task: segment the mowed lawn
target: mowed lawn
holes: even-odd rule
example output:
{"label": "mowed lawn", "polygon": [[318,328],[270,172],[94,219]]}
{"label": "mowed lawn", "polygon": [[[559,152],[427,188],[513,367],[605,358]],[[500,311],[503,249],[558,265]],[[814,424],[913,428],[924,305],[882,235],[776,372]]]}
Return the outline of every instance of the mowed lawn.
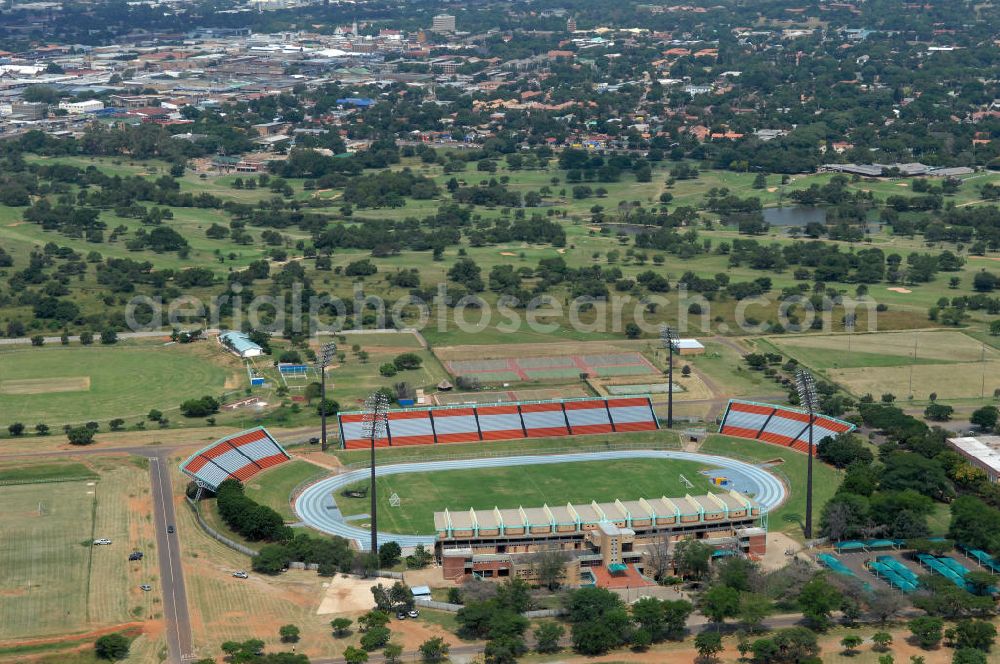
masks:
{"label": "mowed lawn", "polygon": [[261,504],[269,506],[280,514],[287,520],[294,520],[294,515],[290,503],[290,497],[293,490],[300,484],[312,478],[318,478],[330,472],[315,465],[300,459],[295,459],[268,470],[252,478],[245,486],[245,494]]}
{"label": "mowed lawn", "polygon": [[[730,457],[756,464],[778,460],[770,469],[785,481],[790,494],[785,503],[770,513],[768,526],[770,530],[781,531],[798,539],[802,539],[802,527],[804,523],[807,468],[807,455],[788,448],[771,444],[719,435],[710,435],[699,451],[703,453]],[[813,510],[814,536],[818,536],[819,519],[823,506],[834,495],[842,480],[842,472],[814,458]]]}
{"label": "mowed lawn", "polygon": [[[434,532],[433,515],[434,511],[502,508],[533,507],[564,505],[568,502],[584,503],[693,494],[703,494],[714,490],[709,478],[698,472],[709,467],[695,462],[664,459],[629,459],[625,460],[578,462],[392,475],[377,479],[379,530],[409,534],[430,534]],[[352,499],[338,495],[334,497],[345,516],[369,513],[369,499]],[[388,500],[394,492],[400,497],[400,507],[391,507]],[[695,487],[689,489],[680,479],[682,473]],[[363,526],[369,520],[362,518],[353,522]],[[368,486],[363,481],[358,487]]]}
{"label": "mowed lawn", "polygon": [[[156,573],[157,567],[151,522],[148,518],[148,476],[130,463],[116,464],[103,469],[93,480],[45,482],[0,487],[0,502],[4,507],[0,515],[0,567],[0,641],[89,631],[103,626],[158,617],[160,601]],[[146,553],[144,561],[129,563],[126,557],[135,547]],[[100,537],[112,538],[111,546],[92,547],[92,539]],[[46,468],[54,478],[63,474],[53,465],[39,467],[39,478]],[[144,593],[137,586],[142,583],[154,584],[154,592]],[[79,464],[67,464],[67,472],[74,472]]]}
{"label": "mowed lawn", "polygon": [[760,344],[765,351],[770,346],[817,370],[855,395],[891,393],[902,399],[911,395],[918,402],[928,400],[931,392],[941,399],[985,399],[1000,385],[1000,351],[960,331],[920,331],[916,332],[883,332],[870,334],[769,337]]}
{"label": "mowed lawn", "polygon": [[3,426],[19,420],[30,428],[39,422],[47,423],[54,431],[63,424],[117,418],[144,417],[152,407],[168,413],[186,399],[206,394],[219,395],[226,382],[227,370],[206,358],[213,349],[176,345],[137,344],[114,346],[53,346],[0,351],[0,410]]}

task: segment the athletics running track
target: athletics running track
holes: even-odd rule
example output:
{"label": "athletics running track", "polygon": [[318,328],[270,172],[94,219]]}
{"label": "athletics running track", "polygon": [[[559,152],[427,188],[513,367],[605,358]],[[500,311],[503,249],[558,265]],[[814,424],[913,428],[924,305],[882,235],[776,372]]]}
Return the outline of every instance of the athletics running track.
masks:
{"label": "athletics running track", "polygon": [[[677,451],[637,450],[614,451],[537,456],[522,456],[399,464],[376,467],[377,476],[450,470],[462,470],[503,466],[534,465],[586,461],[644,458],[674,459],[703,463],[707,467],[722,469],[740,478],[740,488],[769,510],[781,504],[786,499],[786,488],[778,478],[763,468],[725,457]],[[370,476],[370,469],[361,469],[321,480],[307,487],[295,500],[294,508],[299,517],[306,525],[325,533],[355,540],[365,550],[370,544],[370,531],[344,521],[333,496],[348,485],[365,480]],[[434,541],[434,535],[407,535],[379,532],[379,542],[395,541],[402,547],[413,547],[419,544],[430,546]],[[461,509],[455,504],[452,509]]]}

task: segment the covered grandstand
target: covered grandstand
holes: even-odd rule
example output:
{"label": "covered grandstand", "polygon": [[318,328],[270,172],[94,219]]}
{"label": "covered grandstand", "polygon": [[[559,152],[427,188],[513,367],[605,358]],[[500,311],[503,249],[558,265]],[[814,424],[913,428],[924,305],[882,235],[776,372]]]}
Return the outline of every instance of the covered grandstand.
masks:
{"label": "covered grandstand", "polygon": [[[808,438],[809,416],[807,412],[789,407],[739,400],[731,400],[728,406],[720,427],[720,433],[731,436],[758,440],[795,449],[802,452],[808,452]],[[853,424],[821,414],[815,414],[813,425],[813,440],[814,446],[827,437],[835,436],[852,431],[856,428]]]}
{"label": "covered grandstand", "polygon": [[[510,403],[499,405],[467,405],[395,410],[389,411],[385,436],[375,441],[377,447],[508,440],[529,438],[654,430],[659,427],[649,397],[627,398],[590,398]],[[347,449],[368,447],[370,443],[364,432],[364,412],[343,412],[338,415],[342,446]]]}
{"label": "covered grandstand", "polygon": [[221,439],[202,449],[187,459],[180,467],[182,471],[193,479],[201,486],[215,491],[222,482],[228,479],[234,479],[244,482],[263,470],[281,464],[291,458],[265,428],[257,427]]}

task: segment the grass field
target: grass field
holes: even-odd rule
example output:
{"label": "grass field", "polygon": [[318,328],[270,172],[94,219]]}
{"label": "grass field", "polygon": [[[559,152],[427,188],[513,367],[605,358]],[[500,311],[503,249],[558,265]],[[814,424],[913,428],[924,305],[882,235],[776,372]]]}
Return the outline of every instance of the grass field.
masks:
{"label": "grass field", "polygon": [[[237,369],[218,349],[208,343],[164,346],[160,342],[109,346],[51,346],[0,351],[0,411],[4,420],[0,425],[22,420],[29,428],[38,422],[48,423],[54,430],[63,424],[115,418],[143,418],[152,407],[169,414],[185,399],[204,394],[221,395],[229,375],[234,375]],[[86,379],[87,389],[68,391],[64,389],[67,377]],[[10,385],[24,387],[24,381],[33,381],[34,391],[11,390]]]}
{"label": "grass field", "polygon": [[245,491],[247,495],[259,503],[266,505],[276,510],[287,520],[294,520],[294,514],[290,505],[290,496],[293,490],[301,483],[315,477],[320,477],[329,473],[323,469],[300,459],[293,459],[252,478],[245,486]]}
{"label": "grass field", "polygon": [[81,463],[72,462],[64,463],[49,463],[24,465],[16,462],[8,462],[0,466],[0,485],[24,484],[96,479],[97,476],[92,469]]}
{"label": "grass field", "polygon": [[[780,459],[784,461],[773,466],[773,470],[784,478],[791,494],[784,504],[769,514],[769,529],[784,532],[801,540],[805,509],[805,492],[807,468],[807,457],[802,453],[776,445],[718,435],[710,435],[699,451],[705,453],[726,456],[754,463],[760,463]],[[816,460],[813,467],[814,475],[814,495],[813,506],[814,524],[818,526],[820,514],[825,503],[833,496],[841,482],[842,473],[831,466]]]}
{"label": "grass field", "polygon": [[[575,462],[559,464],[442,471],[388,476],[377,480],[380,530],[410,534],[430,534],[434,533],[433,516],[434,511],[501,508],[538,507],[544,505],[564,505],[568,502],[583,503],[667,496],[681,496],[687,493],[706,493],[713,489],[708,479],[698,472],[707,467],[695,462],[661,459]],[[368,513],[369,499],[353,499],[336,496],[338,505],[345,516]],[[402,500],[399,507],[389,506],[389,496],[396,492]],[[679,478],[680,473],[693,483],[695,488],[688,488]]]}
{"label": "grass field", "polygon": [[901,398],[912,396],[916,402],[926,401],[933,391],[940,400],[972,400],[989,398],[1000,384],[1000,351],[981,340],[959,331],[886,332],[867,334],[769,337],[759,343],[763,349],[771,348],[796,359],[803,364],[819,371],[854,395],[891,393]]}
{"label": "grass field", "polygon": [[[0,641],[77,633],[111,625],[159,617],[159,594],[155,591],[157,570],[146,475],[129,462],[95,462],[95,479],[0,486],[0,533]],[[37,465],[31,472],[37,480],[63,478],[67,472],[79,472],[78,464]],[[130,563],[125,558],[135,547],[147,553],[143,561]],[[95,547],[90,543],[99,536],[113,539],[110,546]],[[137,586],[142,583],[154,584],[154,592],[144,593]]]}

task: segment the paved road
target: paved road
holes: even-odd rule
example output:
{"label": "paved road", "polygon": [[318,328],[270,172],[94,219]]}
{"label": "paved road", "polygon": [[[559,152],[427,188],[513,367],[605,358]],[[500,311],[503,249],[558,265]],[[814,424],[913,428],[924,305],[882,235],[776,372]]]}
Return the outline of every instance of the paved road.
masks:
{"label": "paved road", "polygon": [[154,519],[166,631],[167,643],[171,662],[181,662],[193,654],[193,645],[180,550],[176,535],[167,533],[167,526],[176,524],[168,456],[162,453],[149,457],[152,494],[154,505]]}
{"label": "paved road", "polygon": [[[376,476],[382,476],[394,474],[491,467],[608,460],[627,458],[663,458],[693,461],[729,471],[753,487],[752,495],[762,505],[770,509],[782,503],[786,496],[786,489],[780,480],[768,471],[756,466],[725,457],[677,451],[645,450],[613,450],[602,452],[578,453],[539,456],[535,455],[385,465],[376,467]],[[333,496],[340,488],[369,478],[369,469],[361,469],[321,480],[305,489],[297,498],[294,507],[296,513],[303,522],[319,531],[353,540],[362,548],[370,545],[370,531],[343,521]],[[423,544],[427,546],[433,545],[434,536],[406,535],[379,532],[379,541],[395,541],[405,548]]]}

